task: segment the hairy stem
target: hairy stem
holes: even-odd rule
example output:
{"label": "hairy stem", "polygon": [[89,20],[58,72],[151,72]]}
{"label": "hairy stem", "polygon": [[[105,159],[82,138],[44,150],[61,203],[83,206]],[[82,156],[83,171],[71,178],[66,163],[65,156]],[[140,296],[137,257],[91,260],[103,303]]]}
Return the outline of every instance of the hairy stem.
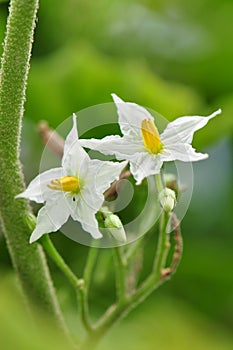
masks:
{"label": "hairy stem", "polygon": [[25,200],[14,200],[15,195],[23,191],[24,187],[23,178],[19,161],[19,149],[20,133],[24,107],[26,86],[29,69],[29,63],[38,6],[38,0],[11,0],[3,54],[1,62],[0,85],[0,191],[0,213],[2,226],[14,267],[23,288],[24,293],[30,302],[35,302],[46,309],[58,319],[62,319],[45,258],[42,248],[37,244],[29,245],[29,236],[31,232],[31,228],[29,224],[30,212],[30,208]]}
{"label": "hairy stem", "polygon": [[46,252],[50,257],[63,273],[76,290],[78,288],[83,284],[83,280],[78,278],[71,270],[69,267],[58,252],[50,239],[48,234],[46,234],[41,237],[40,242]]}

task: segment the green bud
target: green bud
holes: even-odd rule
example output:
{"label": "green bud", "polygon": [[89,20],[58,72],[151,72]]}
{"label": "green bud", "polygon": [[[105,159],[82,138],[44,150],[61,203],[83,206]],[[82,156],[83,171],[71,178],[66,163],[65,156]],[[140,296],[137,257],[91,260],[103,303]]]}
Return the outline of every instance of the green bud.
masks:
{"label": "green bud", "polygon": [[121,221],[117,215],[111,213],[110,215],[107,215],[104,221],[104,225],[116,240],[121,243],[125,243],[126,241],[126,236],[124,228]]}
{"label": "green bud", "polygon": [[161,205],[164,210],[164,211],[168,212],[172,211],[176,203],[176,195],[174,191],[166,187],[166,188],[162,190],[159,194],[159,200]]}

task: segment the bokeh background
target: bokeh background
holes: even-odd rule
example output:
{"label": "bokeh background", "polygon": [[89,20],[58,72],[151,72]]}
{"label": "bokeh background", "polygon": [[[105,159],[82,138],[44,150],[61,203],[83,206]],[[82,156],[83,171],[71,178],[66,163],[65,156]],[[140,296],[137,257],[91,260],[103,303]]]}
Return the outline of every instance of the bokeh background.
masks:
{"label": "bokeh background", "polygon": [[[233,169],[232,148],[233,120],[233,57],[232,34],[233,4],[232,0],[198,0],[194,1],[176,0],[114,0],[110,1],[72,0],[61,1],[53,0],[41,0],[28,87],[23,134],[22,157],[26,181],[30,181],[38,172],[40,159],[43,149],[37,130],[37,123],[42,119],[48,120],[51,126],[55,127],[74,112],[92,105],[111,101],[110,93],[115,92],[124,99],[152,108],[170,120],[182,115],[194,114],[205,115],[221,107],[224,112],[195,136],[194,144],[197,148],[210,154],[209,160],[194,165],[194,191],[190,208],[182,223],[185,248],[183,258],[176,275],[112,330],[98,349],[136,349],[224,350],[233,349],[233,275],[232,271],[233,225]],[[41,326],[36,329],[31,324],[22,302],[3,237],[0,236],[0,327],[1,349],[37,349],[66,348],[51,324],[44,316],[38,316]],[[101,250],[95,277],[95,287],[90,291],[94,317],[114,299],[113,279],[111,269],[111,253],[107,250]],[[67,287],[66,281],[51,263],[52,274],[67,321],[75,334],[77,327],[76,304],[74,292]],[[54,242],[76,272],[80,274],[89,248],[74,243],[59,233],[53,236]],[[0,41],[3,41],[9,2],[0,0]]]}

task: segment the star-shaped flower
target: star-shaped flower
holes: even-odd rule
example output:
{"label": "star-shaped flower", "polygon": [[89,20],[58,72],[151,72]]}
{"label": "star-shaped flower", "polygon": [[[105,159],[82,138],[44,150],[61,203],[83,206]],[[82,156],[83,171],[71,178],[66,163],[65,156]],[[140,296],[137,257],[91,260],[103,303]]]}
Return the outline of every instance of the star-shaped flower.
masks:
{"label": "star-shaped flower", "polygon": [[120,127],[123,137],[118,135],[108,136],[100,140],[96,139],[80,140],[81,144],[85,147],[99,151],[106,155],[114,155],[119,160],[128,160],[130,163],[130,169],[138,185],[146,177],[159,173],[162,166],[163,162],[178,160],[186,162],[196,161],[207,158],[208,154],[197,153],[191,145],[194,132],[205,126],[210,119],[221,113],[220,109],[207,117],[195,116],[189,116],[181,117],[168,124],[164,131],[160,135],[155,124],[154,119],[146,109],[134,103],[125,102],[113,93],[112,96],[117,108]]}
{"label": "star-shaped flower", "polygon": [[76,117],[74,114],[73,119],[73,126],[65,141],[64,152],[62,160],[62,167],[56,168],[46,171],[39,175],[32,181],[24,192],[16,196],[16,198],[27,198],[37,202],[46,204],[40,210],[38,214],[36,226],[30,238],[30,244],[40,238],[43,234],[56,231],[67,221],[70,215],[74,221],[75,220],[80,222],[83,229],[91,234],[95,238],[101,238],[102,234],[100,233],[95,215],[102,205],[104,201],[104,197],[103,193],[108,189],[113,181],[119,178],[120,173],[128,162],[116,163],[107,161],[91,160],[88,155],[79,143],[76,122]]}

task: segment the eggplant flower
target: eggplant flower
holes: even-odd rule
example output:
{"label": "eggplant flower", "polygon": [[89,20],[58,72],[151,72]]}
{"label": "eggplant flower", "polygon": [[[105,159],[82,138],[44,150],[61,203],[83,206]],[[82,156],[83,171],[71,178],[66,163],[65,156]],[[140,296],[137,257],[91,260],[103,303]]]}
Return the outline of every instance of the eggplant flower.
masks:
{"label": "eggplant flower", "polygon": [[136,181],[138,186],[144,178],[159,173],[164,162],[178,160],[186,162],[191,162],[201,160],[207,158],[208,154],[197,153],[191,144],[193,138],[194,132],[206,125],[210,119],[221,113],[220,109],[207,117],[197,116],[189,116],[181,117],[168,124],[163,132],[160,134],[155,124],[154,119],[146,109],[134,103],[125,102],[113,93],[112,96],[117,108],[119,120],[118,121],[123,137],[118,135],[108,136],[100,140],[96,139],[80,140],[82,146],[96,150],[106,155],[114,155],[119,160],[128,160],[130,163],[130,170]]}
{"label": "eggplant flower", "polygon": [[91,160],[88,155],[79,143],[76,122],[76,116],[73,114],[73,126],[65,141],[64,152],[62,160],[62,166],[46,171],[39,175],[32,181],[24,192],[16,196],[16,198],[27,198],[38,203],[45,203],[38,213],[37,222],[36,226],[30,238],[30,243],[39,239],[43,234],[56,231],[68,220],[69,216],[74,220],[79,221],[83,229],[91,234],[93,238],[97,239],[102,237],[95,215],[102,205],[104,201],[104,193],[113,181],[119,178],[120,173],[128,162],[116,163],[108,161]]}

